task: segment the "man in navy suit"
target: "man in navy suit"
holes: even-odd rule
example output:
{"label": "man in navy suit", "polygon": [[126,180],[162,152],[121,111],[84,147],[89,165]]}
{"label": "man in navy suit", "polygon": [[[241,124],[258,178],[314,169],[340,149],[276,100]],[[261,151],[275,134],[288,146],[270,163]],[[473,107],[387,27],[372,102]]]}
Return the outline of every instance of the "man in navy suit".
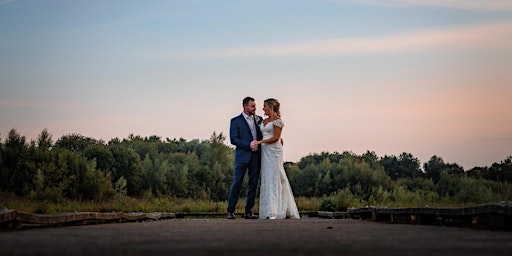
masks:
{"label": "man in navy suit", "polygon": [[255,206],[256,193],[260,171],[260,167],[261,151],[259,147],[254,149],[251,148],[251,142],[255,140],[262,140],[262,135],[259,126],[263,119],[262,117],[255,115],[256,105],[254,98],[250,97],[243,98],[243,113],[231,119],[230,126],[230,138],[231,144],[235,146],[234,169],[233,181],[230,189],[228,202],[227,215],[227,219],[235,219],[235,213],[236,205],[239,198],[240,191],[246,172],[248,175],[248,182],[244,218],[249,219],[256,219],[251,210]]}

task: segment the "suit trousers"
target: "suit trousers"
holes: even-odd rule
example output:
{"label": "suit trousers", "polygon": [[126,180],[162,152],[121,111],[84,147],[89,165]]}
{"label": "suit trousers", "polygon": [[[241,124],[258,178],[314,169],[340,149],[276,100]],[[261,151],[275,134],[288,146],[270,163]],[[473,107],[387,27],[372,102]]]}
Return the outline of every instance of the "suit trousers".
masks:
{"label": "suit trousers", "polygon": [[245,213],[252,213],[252,209],[255,204],[256,194],[260,171],[260,156],[259,151],[255,151],[251,153],[251,157],[249,163],[237,163],[235,160],[235,164],[233,180],[229,193],[228,204],[227,212],[235,212],[237,203],[244,178],[246,173],[248,174],[248,179],[245,210]]}

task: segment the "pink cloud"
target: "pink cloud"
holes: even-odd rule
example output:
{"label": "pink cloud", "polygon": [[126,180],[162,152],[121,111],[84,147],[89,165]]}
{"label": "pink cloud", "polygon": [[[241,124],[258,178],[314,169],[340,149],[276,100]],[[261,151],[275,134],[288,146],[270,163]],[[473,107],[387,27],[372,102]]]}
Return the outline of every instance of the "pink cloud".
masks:
{"label": "pink cloud", "polygon": [[410,6],[421,6],[441,8],[454,9],[469,9],[478,10],[497,11],[501,10],[512,9],[512,2],[508,0],[452,0],[448,1],[444,0],[330,0],[333,2],[345,3],[347,2],[360,4],[380,6],[405,7]]}
{"label": "pink cloud", "polygon": [[511,51],[510,43],[512,40],[512,22],[504,23],[489,24],[465,27],[442,29],[426,31],[422,31],[393,35],[359,38],[347,38],[318,40],[278,45],[259,46],[197,52],[178,54],[171,54],[175,56],[201,58],[243,58],[266,57],[284,57],[288,56],[309,57],[316,57],[346,55],[363,54],[372,54],[389,53],[411,51],[421,51],[444,48],[455,49],[465,49],[504,50]]}

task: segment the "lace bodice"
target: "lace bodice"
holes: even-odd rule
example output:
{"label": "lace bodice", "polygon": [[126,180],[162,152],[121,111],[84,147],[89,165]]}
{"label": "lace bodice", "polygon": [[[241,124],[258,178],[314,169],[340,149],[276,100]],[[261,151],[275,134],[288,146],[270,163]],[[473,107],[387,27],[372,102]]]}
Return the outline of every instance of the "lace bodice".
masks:
{"label": "lace bodice", "polygon": [[274,135],[274,126],[283,127],[284,127],[284,122],[280,119],[276,119],[276,120],[268,122],[265,126],[263,121],[260,125],[260,129],[263,135],[263,139],[267,139],[273,137]]}

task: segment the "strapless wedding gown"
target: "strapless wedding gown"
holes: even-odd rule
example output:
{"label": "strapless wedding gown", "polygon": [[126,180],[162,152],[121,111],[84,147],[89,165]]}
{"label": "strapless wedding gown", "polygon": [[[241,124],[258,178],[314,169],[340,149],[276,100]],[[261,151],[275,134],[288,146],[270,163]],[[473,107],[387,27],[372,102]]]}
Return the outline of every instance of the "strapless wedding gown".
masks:
{"label": "strapless wedding gown", "polygon": [[[295,219],[299,219],[300,217],[293,195],[283,164],[283,147],[279,141],[271,144],[261,144],[261,177],[260,196],[259,219],[283,219],[288,218]],[[274,133],[274,126],[285,127],[282,119],[278,119],[263,125],[263,121],[260,125],[260,129],[263,135],[263,139],[267,139],[273,137]]]}

